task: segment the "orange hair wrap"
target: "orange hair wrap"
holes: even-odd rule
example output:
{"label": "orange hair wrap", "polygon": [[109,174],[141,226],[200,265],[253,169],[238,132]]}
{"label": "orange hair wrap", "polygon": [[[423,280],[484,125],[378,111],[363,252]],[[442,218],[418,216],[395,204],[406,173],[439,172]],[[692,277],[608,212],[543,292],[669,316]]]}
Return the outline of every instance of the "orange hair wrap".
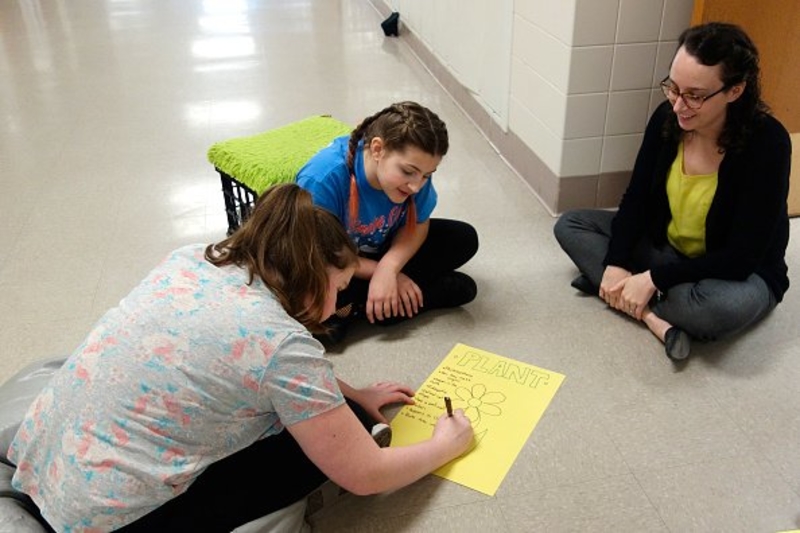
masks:
{"label": "orange hair wrap", "polygon": [[405,225],[408,229],[411,234],[416,230],[417,216],[415,201],[413,196],[410,196],[407,201],[407,206],[406,221]]}
{"label": "orange hair wrap", "polygon": [[[358,221],[359,201],[357,186],[354,174],[350,175],[350,188],[348,210],[348,222],[350,230],[355,230]],[[412,234],[416,229],[417,219],[416,205],[413,196],[410,196],[407,201],[406,226]]]}
{"label": "orange hair wrap", "polygon": [[349,228],[354,231],[358,220],[359,201],[355,176],[351,172],[350,181],[349,208]]}

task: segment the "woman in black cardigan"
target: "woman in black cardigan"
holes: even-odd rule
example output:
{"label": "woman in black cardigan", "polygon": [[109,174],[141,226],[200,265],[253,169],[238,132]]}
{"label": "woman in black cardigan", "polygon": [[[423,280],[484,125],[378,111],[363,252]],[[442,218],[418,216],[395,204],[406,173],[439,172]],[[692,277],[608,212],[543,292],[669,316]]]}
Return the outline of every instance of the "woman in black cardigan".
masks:
{"label": "woman in black cardigan", "polygon": [[576,288],[599,296],[613,308],[643,322],[664,343],[667,355],[675,361],[688,357],[692,338],[708,341],[736,334],[765,317],[782,299],[789,285],[784,257],[789,235],[787,207],[791,153],[790,136],[761,100],[757,48],[737,25],[711,23],[684,30],[668,76],[660,84],[668,100],[658,107],[648,123],[628,188],[617,211],[575,210],[563,214],[554,227],[555,237],[582,273],[571,283]]}

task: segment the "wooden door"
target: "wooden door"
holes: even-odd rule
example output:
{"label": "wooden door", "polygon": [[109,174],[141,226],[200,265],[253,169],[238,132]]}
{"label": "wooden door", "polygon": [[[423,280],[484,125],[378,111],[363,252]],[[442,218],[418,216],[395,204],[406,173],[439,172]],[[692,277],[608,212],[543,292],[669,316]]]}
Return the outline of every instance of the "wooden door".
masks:
{"label": "wooden door", "polygon": [[761,60],[763,97],[790,133],[793,145],[792,175],[790,179],[789,211],[791,216],[800,216],[800,128],[800,0],[695,0],[692,25],[714,21],[730,22],[740,25],[754,41],[760,52]]}

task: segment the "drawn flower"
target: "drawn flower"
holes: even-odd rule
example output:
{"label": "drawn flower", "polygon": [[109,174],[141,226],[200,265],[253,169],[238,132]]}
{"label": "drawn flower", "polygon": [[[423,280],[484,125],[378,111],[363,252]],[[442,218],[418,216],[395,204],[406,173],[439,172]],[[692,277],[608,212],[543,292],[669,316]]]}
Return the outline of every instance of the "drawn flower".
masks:
{"label": "drawn flower", "polygon": [[463,387],[458,387],[455,392],[458,399],[465,404],[464,411],[465,415],[469,418],[472,423],[473,427],[477,426],[481,421],[482,416],[498,416],[502,413],[502,409],[498,405],[505,401],[506,397],[503,393],[495,391],[487,391],[486,385],[480,384],[474,384],[470,389]]}

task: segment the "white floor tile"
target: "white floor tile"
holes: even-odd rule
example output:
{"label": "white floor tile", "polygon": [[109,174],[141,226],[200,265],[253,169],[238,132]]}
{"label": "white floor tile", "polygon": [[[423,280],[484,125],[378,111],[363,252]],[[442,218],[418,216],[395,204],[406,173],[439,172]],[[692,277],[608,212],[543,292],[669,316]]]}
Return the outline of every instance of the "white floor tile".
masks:
{"label": "white floor tile", "polygon": [[[352,125],[394,101],[411,99],[433,108],[449,126],[451,146],[435,177],[440,198],[436,216],[468,220],[480,231],[479,254],[462,269],[478,280],[479,298],[462,309],[435,312],[395,327],[354,326],[345,343],[328,352],[340,375],[356,386],[391,378],[418,387],[456,343],[464,343],[567,375],[565,381],[494,498],[432,476],[393,494],[363,498],[346,496],[340,505],[313,521],[318,531],[460,532],[597,531],[773,531],[796,528],[800,477],[796,399],[800,365],[796,319],[800,310],[800,293],[795,286],[769,319],[738,340],[693,347],[694,357],[681,369],[668,362],[660,343],[645,329],[568,286],[576,271],[551,235],[554,220],[525,183],[504,162],[401,39],[384,38],[379,16],[367,0],[239,2],[121,2],[73,0],[66,2],[1,2],[0,52],[0,310],[1,382],[32,360],[69,354],[96,320],[140,281],[171,249],[187,243],[221,241],[227,229],[219,178],[205,155],[215,141],[253,134],[314,114],[330,114]],[[792,273],[800,264],[800,240],[791,240],[788,261]]]}

